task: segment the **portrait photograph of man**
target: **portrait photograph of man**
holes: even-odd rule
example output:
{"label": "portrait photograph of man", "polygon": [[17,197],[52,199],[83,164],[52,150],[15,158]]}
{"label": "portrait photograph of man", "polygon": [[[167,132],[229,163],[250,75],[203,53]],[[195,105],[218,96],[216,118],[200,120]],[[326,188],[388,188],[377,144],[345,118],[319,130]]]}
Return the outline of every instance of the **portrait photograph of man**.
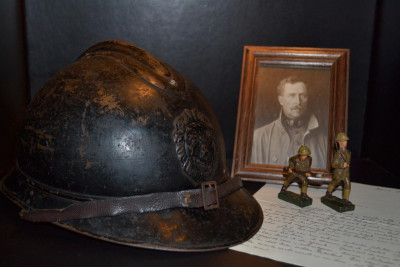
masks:
{"label": "portrait photograph of man", "polygon": [[305,145],[311,150],[312,169],[327,169],[327,161],[329,122],[329,104],[331,72],[329,68],[310,68],[265,64],[261,64],[258,69],[255,95],[254,128],[250,163],[278,166],[284,166],[288,164],[288,159],[297,153],[300,146]]}

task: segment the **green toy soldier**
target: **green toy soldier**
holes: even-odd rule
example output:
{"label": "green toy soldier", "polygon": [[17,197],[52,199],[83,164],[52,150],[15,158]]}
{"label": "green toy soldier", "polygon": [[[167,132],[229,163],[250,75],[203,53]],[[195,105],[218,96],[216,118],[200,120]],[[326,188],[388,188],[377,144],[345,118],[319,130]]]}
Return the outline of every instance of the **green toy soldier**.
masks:
{"label": "green toy soldier", "polygon": [[[288,174],[285,180],[280,193],[278,196],[279,198],[297,205],[302,207],[306,206],[311,205],[312,199],[307,195],[308,181],[307,177],[311,176],[310,168],[312,163],[311,152],[307,146],[301,146],[298,151],[298,155],[294,156],[289,159],[289,163]],[[292,192],[286,192],[288,187],[295,179],[299,180],[301,183],[301,200],[292,195],[297,195],[292,193],[291,200],[283,198]]]}
{"label": "green toy soldier", "polygon": [[[336,136],[336,140],[339,145],[339,149],[335,154],[332,161],[332,168],[334,169],[332,182],[329,184],[328,189],[325,196],[321,198],[321,202],[336,210],[340,212],[354,210],[354,205],[349,201],[349,197],[351,189],[350,174],[350,170],[351,152],[347,148],[347,143],[349,139],[345,133],[340,133]],[[333,196],[332,194],[333,190],[343,181],[343,189],[342,200]]]}
{"label": "green toy soldier", "polygon": [[343,200],[350,204],[349,197],[351,189],[350,174],[350,168],[351,152],[347,148],[347,143],[349,139],[345,133],[339,133],[336,138],[336,140],[339,144],[339,150],[336,152],[332,161],[332,167],[334,168],[333,175],[333,181],[329,184],[328,189],[325,196],[332,197],[332,192],[338,185],[343,180]]}

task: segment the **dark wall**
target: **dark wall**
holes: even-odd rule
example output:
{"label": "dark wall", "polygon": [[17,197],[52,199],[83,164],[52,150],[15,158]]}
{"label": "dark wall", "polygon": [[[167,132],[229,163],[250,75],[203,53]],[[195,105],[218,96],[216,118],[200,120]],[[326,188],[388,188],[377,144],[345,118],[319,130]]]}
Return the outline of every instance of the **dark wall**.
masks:
{"label": "dark wall", "polygon": [[[209,100],[221,122],[226,142],[228,157],[232,156],[243,51],[243,45],[323,47],[350,48],[349,133],[351,140],[350,147],[355,155],[369,158],[393,172],[400,148],[397,136],[400,117],[397,106],[400,62],[398,50],[400,46],[398,30],[400,6],[398,1],[379,0],[363,1],[324,1],[312,0],[246,1],[242,0],[216,1],[207,0],[199,1],[131,1],[127,0],[109,1],[50,0],[30,1],[19,1],[7,0],[0,3],[1,20],[0,31],[2,37],[1,48],[0,100],[1,108],[1,146],[6,148],[15,145],[15,133],[29,95],[27,87],[33,96],[51,76],[74,61],[89,46],[106,39],[120,39],[134,44],[145,49],[183,73],[197,85]],[[13,160],[13,155],[1,154],[2,163]],[[25,72],[25,54],[29,59]],[[24,37],[28,41],[24,51]],[[29,77],[28,85],[25,76]]]}
{"label": "dark wall", "polygon": [[52,75],[72,62],[88,47],[100,41],[108,39],[118,39],[132,43],[146,50],[183,73],[196,84],[209,100],[220,121],[226,142],[228,156],[232,156],[241,72],[243,45],[343,48],[351,48],[350,79],[349,135],[352,140],[351,147],[355,155],[360,155],[363,128],[376,1],[359,1],[335,0],[331,1],[309,0],[302,1],[292,0],[267,1],[263,0],[253,1],[238,0],[218,1],[211,0],[193,1],[180,0],[156,1],[143,0],[139,1],[123,0],[113,1],[49,0],[25,1],[26,11],[30,88],[33,95]]}
{"label": "dark wall", "polygon": [[399,105],[400,93],[400,33],[399,29],[400,25],[400,1],[380,1],[377,9],[376,30],[375,35],[371,68],[367,110],[365,124],[365,131],[362,156],[369,158],[376,163],[393,173],[398,175],[398,170],[400,146],[400,109]]}
{"label": "dark wall", "polygon": [[20,1],[10,0],[5,0],[0,2],[0,34],[1,38],[0,47],[0,136],[0,178],[14,163],[15,157],[16,133],[20,122],[22,118],[25,107],[28,101],[28,94],[25,67],[25,56],[23,37],[24,33],[23,29],[22,8]]}

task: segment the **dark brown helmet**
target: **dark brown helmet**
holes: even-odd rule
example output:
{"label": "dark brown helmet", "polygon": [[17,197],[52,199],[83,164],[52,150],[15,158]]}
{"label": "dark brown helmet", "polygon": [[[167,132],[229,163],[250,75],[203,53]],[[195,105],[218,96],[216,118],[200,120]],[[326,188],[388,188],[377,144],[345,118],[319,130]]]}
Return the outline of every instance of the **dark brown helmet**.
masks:
{"label": "dark brown helmet", "polygon": [[254,235],[261,225],[263,218],[262,212],[257,202],[243,187],[239,178],[230,179],[226,166],[224,142],[219,124],[210,106],[195,86],[186,78],[166,64],[156,59],[144,50],[120,41],[105,41],[91,47],[74,63],[61,71],[45,84],[29,105],[19,137],[18,159],[15,168],[2,180],[1,189],[4,194],[22,208],[21,218],[31,221],[52,222],[62,227],[100,239],[127,245],[166,250],[200,251],[222,249],[242,242]]}

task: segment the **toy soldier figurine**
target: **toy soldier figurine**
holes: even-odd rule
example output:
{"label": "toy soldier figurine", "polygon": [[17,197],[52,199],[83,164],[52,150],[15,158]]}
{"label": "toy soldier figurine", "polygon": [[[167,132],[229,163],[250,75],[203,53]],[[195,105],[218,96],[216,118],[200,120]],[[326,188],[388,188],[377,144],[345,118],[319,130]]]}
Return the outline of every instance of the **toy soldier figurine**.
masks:
{"label": "toy soldier figurine", "polygon": [[[333,177],[332,181],[329,185],[325,196],[321,198],[322,203],[340,212],[354,210],[354,205],[349,201],[349,197],[351,189],[350,174],[350,170],[351,152],[347,148],[347,143],[349,139],[345,133],[340,133],[336,136],[336,140],[339,145],[339,149],[335,154],[332,161],[333,173]],[[338,186],[343,181],[343,195],[342,199],[337,198],[332,195],[333,190]]]}
{"label": "toy soldier figurine", "polygon": [[[312,204],[312,199],[307,195],[308,181],[307,177],[311,176],[310,168],[312,163],[312,159],[310,156],[311,152],[307,146],[301,146],[298,151],[298,155],[294,156],[289,159],[289,163],[288,174],[285,180],[280,193],[278,194],[278,198],[289,202],[299,206],[304,207]],[[288,186],[295,180],[301,181],[301,195],[296,194],[292,192],[287,191]]]}

